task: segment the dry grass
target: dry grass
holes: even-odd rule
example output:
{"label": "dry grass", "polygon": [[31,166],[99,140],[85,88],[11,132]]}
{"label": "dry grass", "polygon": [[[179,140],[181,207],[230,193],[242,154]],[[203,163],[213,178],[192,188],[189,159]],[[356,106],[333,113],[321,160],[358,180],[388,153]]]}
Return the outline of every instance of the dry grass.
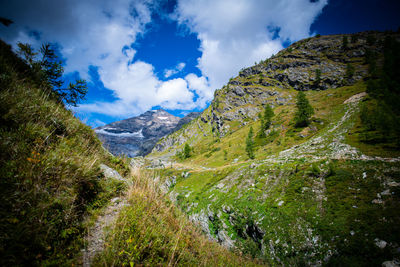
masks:
{"label": "dry grass", "polygon": [[96,257],[95,265],[104,266],[154,265],[163,266],[257,266],[256,262],[232,251],[227,250],[209,239],[194,225],[163,195],[154,181],[153,172],[136,169],[132,171],[133,183],[128,192],[129,205],[122,210],[115,226],[109,233],[105,251]]}

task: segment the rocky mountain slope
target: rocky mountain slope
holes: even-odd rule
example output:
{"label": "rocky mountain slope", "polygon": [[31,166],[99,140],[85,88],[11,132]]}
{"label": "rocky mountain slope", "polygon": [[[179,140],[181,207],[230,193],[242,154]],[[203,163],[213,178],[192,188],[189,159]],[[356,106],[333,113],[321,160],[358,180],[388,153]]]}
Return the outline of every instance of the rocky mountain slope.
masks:
{"label": "rocky mountain slope", "polygon": [[130,157],[145,155],[150,152],[157,141],[162,137],[180,128],[184,124],[189,122],[198,116],[198,113],[191,113],[183,118],[176,117],[161,109],[144,112],[144,113],[139,116],[112,123],[95,129],[96,133],[107,149],[114,155],[126,155]]}
{"label": "rocky mountain slope", "polygon": [[[268,59],[242,71],[217,91],[211,105],[198,117],[178,131],[160,139],[147,159],[151,161],[164,161],[156,172],[156,180],[160,181],[165,192],[213,239],[229,247],[235,247],[272,265],[315,265],[356,266],[397,264],[400,254],[400,229],[397,223],[400,219],[400,145],[397,141],[399,132],[392,122],[400,118],[393,104],[390,112],[378,108],[388,106],[389,99],[399,99],[397,77],[389,81],[391,93],[382,90],[378,93],[372,90],[374,84],[380,84],[398,68],[391,62],[398,57],[397,48],[400,37],[398,33],[363,32],[351,35],[318,36],[297,42]],[[308,127],[296,127],[294,120],[297,91],[304,91],[315,112]],[[265,138],[258,135],[260,127],[259,114],[267,103],[273,107],[274,116]],[[246,138],[251,126],[255,132],[255,159],[251,160],[246,153]],[[187,143],[192,148],[190,158],[184,159],[177,156]],[[370,138],[383,135],[384,127],[394,129],[386,132],[387,138]],[[375,123],[367,126],[369,119]]]}

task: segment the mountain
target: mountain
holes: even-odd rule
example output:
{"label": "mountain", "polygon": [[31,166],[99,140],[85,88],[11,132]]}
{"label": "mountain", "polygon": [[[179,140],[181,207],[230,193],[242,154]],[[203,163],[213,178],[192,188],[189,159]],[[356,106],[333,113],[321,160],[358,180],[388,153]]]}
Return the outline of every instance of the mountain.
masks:
{"label": "mountain", "polygon": [[139,116],[112,123],[95,129],[96,133],[107,149],[114,155],[126,155],[130,157],[146,155],[150,152],[157,141],[162,137],[180,128],[184,124],[189,122],[196,117],[196,113],[191,113],[182,118],[176,117],[161,109],[144,112],[144,113]]}
{"label": "mountain", "polygon": [[[332,265],[337,266],[392,266],[400,256],[400,144],[399,111],[400,93],[400,34],[392,32],[364,32],[344,35],[317,36],[294,43],[270,58],[242,70],[224,86],[216,91],[211,105],[196,118],[179,130],[161,138],[147,157],[148,160],[164,161],[156,176],[166,194],[212,239],[230,248],[237,248],[271,265],[304,266]],[[307,126],[296,126],[297,98],[301,90],[315,111]],[[268,103],[272,107],[274,114],[269,128],[262,133],[260,116]],[[249,138],[253,144],[254,160],[249,157],[247,146]],[[183,152],[187,146],[191,147],[189,157],[182,157]],[[249,137],[250,128],[255,134]]]}

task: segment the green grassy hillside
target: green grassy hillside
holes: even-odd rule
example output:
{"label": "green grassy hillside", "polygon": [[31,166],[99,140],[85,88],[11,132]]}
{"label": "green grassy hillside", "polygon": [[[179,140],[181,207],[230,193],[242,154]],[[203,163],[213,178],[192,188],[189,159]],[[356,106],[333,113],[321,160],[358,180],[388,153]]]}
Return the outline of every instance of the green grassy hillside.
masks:
{"label": "green grassy hillside", "polygon": [[[136,173],[132,175],[126,159],[115,158],[102,147],[93,130],[76,119],[53,92],[47,80],[12,52],[10,47],[0,40],[0,184],[0,266],[72,266],[92,263],[93,266],[130,266],[139,264],[152,265],[183,265],[256,266],[257,262],[233,253],[217,244],[210,241],[169,201],[165,199],[154,184],[149,182],[148,174]],[[120,213],[115,212],[115,225],[102,225],[102,221],[109,207],[115,204],[116,199],[127,201]],[[97,246],[103,236],[103,229],[108,241],[101,244],[94,262],[85,258],[93,251],[88,252],[88,247],[92,248]],[[125,179],[111,179],[101,168],[101,164],[105,164],[119,172]],[[98,235],[93,240],[89,238],[97,228]]]}
{"label": "green grassy hillside", "polygon": [[[244,252],[264,260],[270,264],[301,265],[375,266],[399,257],[400,230],[399,225],[400,151],[399,140],[400,132],[394,122],[400,118],[393,100],[399,97],[399,86],[392,57],[397,59],[399,35],[392,33],[367,32],[353,35],[322,36],[306,39],[296,43],[267,60],[243,70],[225,86],[216,92],[211,105],[196,119],[178,131],[160,140],[147,159],[164,161],[165,168],[158,168],[157,176],[170,196],[192,220],[198,222],[209,236],[228,247],[238,247]],[[262,126],[258,116],[266,104],[273,106],[274,116],[265,138],[255,137],[255,160],[250,159],[246,152],[246,138],[251,126],[256,134]],[[294,120],[296,109],[296,96],[299,90],[304,91],[314,111],[308,127],[296,127]],[[186,144],[192,148],[190,158],[178,157]],[[343,46],[343,38],[348,38],[348,45]]]}
{"label": "green grassy hillside", "polygon": [[0,153],[1,193],[0,240],[1,266],[64,264],[74,259],[83,245],[83,238],[85,231],[84,218],[90,212],[106,204],[111,197],[119,194],[123,187],[122,183],[104,179],[99,166],[101,162],[118,169],[123,174],[128,170],[120,160],[114,158],[102,148],[101,144],[90,127],[84,125],[53,96],[47,84],[42,80],[38,80],[33,71],[20,59],[12,53],[9,46],[1,41],[0,66],[1,72],[0,83],[1,87],[0,98]]}

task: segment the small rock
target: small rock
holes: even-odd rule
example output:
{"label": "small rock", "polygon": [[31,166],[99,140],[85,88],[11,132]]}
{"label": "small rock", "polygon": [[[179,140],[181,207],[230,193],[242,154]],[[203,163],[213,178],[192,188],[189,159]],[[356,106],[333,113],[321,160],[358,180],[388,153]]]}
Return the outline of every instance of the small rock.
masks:
{"label": "small rock", "polygon": [[371,203],[376,204],[383,204],[383,203],[382,199],[375,199],[371,201],[373,202]]}
{"label": "small rock", "polygon": [[138,157],[131,158],[133,159],[131,160],[130,164],[133,168],[137,167],[138,168],[142,167],[145,163],[144,158],[140,156]]}
{"label": "small rock", "polygon": [[388,189],[380,193],[382,196],[386,196],[391,195],[390,190]]}
{"label": "small rock", "polygon": [[110,202],[115,203],[120,201],[120,198],[118,197],[116,197],[110,200],[112,201]]}
{"label": "small rock", "polygon": [[392,261],[386,261],[382,263],[382,267],[398,267],[400,266],[398,261],[394,260]]}
{"label": "small rock", "polygon": [[231,210],[230,206],[227,206],[223,205],[222,208],[223,212],[227,213],[231,213],[232,210]]}
{"label": "small rock", "polygon": [[100,164],[100,168],[103,172],[104,176],[109,179],[117,179],[115,180],[125,181],[125,179],[115,170],[111,168],[104,164]]}
{"label": "small rock", "polygon": [[396,182],[390,182],[389,181],[388,186],[392,187],[396,187],[400,186],[400,183]]}
{"label": "small rock", "polygon": [[365,179],[367,176],[366,172],[363,172],[362,176],[363,174],[362,178]]}
{"label": "small rock", "polygon": [[354,231],[350,231],[350,235],[354,236],[355,234],[355,232]]}
{"label": "small rock", "polygon": [[382,249],[384,249],[386,247],[387,243],[386,241],[378,239],[377,237],[374,241],[375,241],[375,245]]}
{"label": "small rock", "polygon": [[222,189],[224,186],[224,184],[222,183],[220,183],[216,185],[217,190],[218,189]]}
{"label": "small rock", "polygon": [[278,201],[278,204],[276,205],[281,206],[285,203],[284,202],[282,199],[279,203]]}

